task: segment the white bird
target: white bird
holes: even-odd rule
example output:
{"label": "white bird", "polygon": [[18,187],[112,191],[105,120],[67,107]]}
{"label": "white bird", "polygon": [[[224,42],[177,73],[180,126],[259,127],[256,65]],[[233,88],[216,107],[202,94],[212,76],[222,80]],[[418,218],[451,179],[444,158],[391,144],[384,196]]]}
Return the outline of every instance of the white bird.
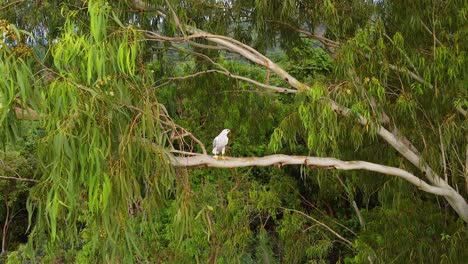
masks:
{"label": "white bird", "polygon": [[224,129],[213,141],[213,149],[212,153],[214,154],[214,158],[218,160],[218,156],[217,156],[221,151],[222,155],[222,159],[226,159],[224,157],[225,152],[225,148],[227,145],[229,140],[227,136],[230,131],[229,129]]}

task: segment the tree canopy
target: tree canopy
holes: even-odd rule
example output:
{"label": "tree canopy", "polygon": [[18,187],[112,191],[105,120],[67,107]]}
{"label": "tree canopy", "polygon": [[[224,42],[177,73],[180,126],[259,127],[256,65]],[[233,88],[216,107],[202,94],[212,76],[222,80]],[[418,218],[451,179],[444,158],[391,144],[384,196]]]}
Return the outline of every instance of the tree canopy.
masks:
{"label": "tree canopy", "polygon": [[[217,0],[41,1],[0,1],[0,143],[0,170],[2,245],[0,259],[10,263],[36,262],[43,263],[383,263],[431,262],[459,263],[468,258],[466,249],[468,213],[468,140],[467,127],[468,91],[468,3],[464,1],[395,1]],[[211,140],[225,127],[231,129],[226,161],[211,158]]]}

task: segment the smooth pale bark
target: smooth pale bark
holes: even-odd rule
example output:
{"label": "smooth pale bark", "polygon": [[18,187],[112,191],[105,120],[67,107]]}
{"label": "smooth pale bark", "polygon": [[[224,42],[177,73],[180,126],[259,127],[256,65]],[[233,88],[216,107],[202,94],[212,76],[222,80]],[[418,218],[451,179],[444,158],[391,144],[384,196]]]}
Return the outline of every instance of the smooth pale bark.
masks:
{"label": "smooth pale bark", "polygon": [[234,52],[249,60],[253,62],[264,66],[274,72],[285,81],[293,87],[300,91],[310,89],[308,86],[300,82],[279,66],[268,58],[249,46],[228,37],[211,34],[195,28],[193,27],[187,26],[187,30],[191,33],[200,34],[199,36],[215,43],[221,46],[225,47],[232,52]]}
{"label": "smooth pale bark", "polygon": [[[446,196],[447,201],[458,214],[466,222],[468,222],[468,205],[463,197],[432,169],[426,162],[422,160],[418,152],[413,151],[414,146],[405,138],[397,135],[391,132],[382,126],[379,126],[377,132],[378,135],[382,138],[396,150],[405,158],[422,172],[425,177],[435,186],[449,190],[454,194],[451,196]],[[334,101],[330,99],[329,102],[333,110],[344,116],[350,116],[350,109],[343,107]],[[368,120],[362,116],[358,116],[358,122],[362,125],[368,125]]]}
{"label": "smooth pale bark", "polygon": [[171,157],[172,164],[177,167],[187,167],[185,168],[198,167],[229,168],[234,168],[256,166],[268,166],[299,165],[303,165],[311,167],[342,170],[365,170],[393,176],[399,177],[407,181],[416,186],[420,189],[429,193],[449,197],[453,197],[459,194],[452,190],[430,185],[409,172],[402,169],[363,161],[344,161],[333,158],[326,157],[292,156],[278,154],[261,157],[244,157],[240,158],[228,157],[224,160],[220,159],[215,159],[211,156],[207,155],[197,155],[189,157]]}

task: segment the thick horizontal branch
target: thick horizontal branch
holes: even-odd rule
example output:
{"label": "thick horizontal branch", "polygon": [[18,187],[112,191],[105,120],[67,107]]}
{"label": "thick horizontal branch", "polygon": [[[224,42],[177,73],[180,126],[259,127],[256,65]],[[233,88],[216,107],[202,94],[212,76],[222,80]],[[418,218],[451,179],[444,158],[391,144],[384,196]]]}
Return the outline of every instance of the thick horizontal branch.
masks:
{"label": "thick horizontal branch", "polygon": [[191,168],[192,167],[234,168],[256,166],[265,166],[302,165],[320,168],[343,170],[365,170],[393,176],[399,177],[409,182],[425,192],[450,197],[455,193],[451,190],[430,185],[409,172],[399,168],[382,165],[363,161],[344,161],[333,158],[323,157],[298,156],[278,155],[273,155],[261,157],[248,157],[240,158],[228,157],[224,160],[217,160],[210,156],[206,155],[199,155],[188,157],[172,157],[172,162],[174,166]]}

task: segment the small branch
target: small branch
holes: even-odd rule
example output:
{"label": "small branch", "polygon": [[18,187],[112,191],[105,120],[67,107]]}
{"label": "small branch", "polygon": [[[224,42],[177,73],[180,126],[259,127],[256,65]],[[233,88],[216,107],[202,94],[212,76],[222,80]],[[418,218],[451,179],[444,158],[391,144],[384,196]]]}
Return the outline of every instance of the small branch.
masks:
{"label": "small branch", "polygon": [[[464,170],[465,184],[466,191],[468,191],[468,143],[467,143],[466,147],[465,158],[465,166]],[[468,136],[467,134],[466,137],[465,135],[466,141],[464,142],[468,142]]]}
{"label": "small branch", "polygon": [[195,156],[206,155],[204,154],[189,152],[178,150],[172,149],[174,150],[169,151],[172,153],[183,154],[181,155]]}
{"label": "small branch", "polygon": [[243,57],[253,62],[264,66],[268,69],[273,71],[285,81],[293,87],[299,90],[305,90],[311,88],[300,82],[275,63],[251,47],[231,38],[224,36],[211,34],[190,26],[187,26],[187,30],[193,34],[183,37],[166,37],[150,31],[140,30],[147,36],[148,40],[163,41],[174,43],[178,43],[187,42],[192,39],[197,38],[205,39],[215,43],[225,48],[231,52],[239,54]]}
{"label": "small branch", "polygon": [[18,1],[14,1],[3,6],[0,6],[0,10],[6,9],[7,8],[12,5],[17,4],[18,4],[25,1],[26,0],[16,0]]}
{"label": "small branch", "polygon": [[11,180],[20,181],[33,182],[38,183],[39,181],[34,179],[22,178],[17,177],[1,176],[0,174],[0,179]]}
{"label": "small branch", "polygon": [[365,229],[365,221],[358,207],[356,202],[355,201],[354,199],[351,204],[352,204],[352,206],[356,213],[358,217],[359,222],[362,228]]}
{"label": "small branch", "polygon": [[165,0],[165,2],[171,12],[173,16],[174,22],[175,20],[176,25],[184,36],[186,35],[185,32],[185,31],[177,15],[172,6],[168,0]]}
{"label": "small branch", "polygon": [[393,70],[404,73],[406,73],[413,79],[421,83],[426,85],[432,89],[433,87],[434,86],[430,83],[426,81],[420,76],[418,74],[411,71],[407,69],[400,68],[394,65],[390,64],[388,64],[388,67]]}
{"label": "small branch", "polygon": [[3,255],[6,251],[6,247],[9,222],[10,208],[8,204],[8,193],[6,193],[4,201],[5,201],[6,213],[5,220],[2,233],[2,241],[1,254]]}
{"label": "small branch", "polygon": [[233,74],[229,72],[226,72],[218,70],[208,70],[200,72],[199,72],[189,75],[178,77],[172,77],[168,79],[171,80],[184,80],[186,79],[195,77],[202,74],[211,73],[217,73],[225,75],[229,77],[247,82],[248,82],[260,87],[272,90],[279,93],[295,93],[299,92],[297,90],[281,87],[274,86],[262,83],[259,82],[249,78]]}
{"label": "small branch", "polygon": [[331,228],[325,224],[321,222],[309,215],[304,213],[304,212],[298,210],[281,207],[280,208],[286,211],[289,211],[297,213],[302,215],[311,220],[317,224],[323,227],[329,231],[341,240],[345,242],[348,246],[352,246],[352,242],[342,236]]}
{"label": "small branch", "polygon": [[351,203],[352,206],[356,213],[356,214],[358,217],[359,222],[362,228],[365,229],[365,221],[361,213],[357,204],[352,196],[353,196],[351,192],[347,187],[339,176],[337,176],[337,178],[340,183],[343,187],[348,197],[348,199]]}
{"label": "small branch", "polygon": [[[205,147],[203,143],[190,132],[181,126],[177,124],[172,120],[167,112],[167,111],[163,105],[159,105],[160,107],[159,116],[158,116],[153,113],[152,112],[153,118],[158,119],[161,123],[169,128],[169,131],[172,131],[174,135],[168,138],[173,139],[179,139],[182,145],[184,142],[183,138],[188,136],[192,140],[199,145],[202,150],[203,154],[207,154],[206,148]],[[137,107],[130,105],[124,104],[121,106],[123,106],[127,108],[132,109],[141,113],[145,113],[143,110]],[[181,133],[177,133],[179,132],[177,130],[183,131]],[[183,135],[182,138],[178,136]]]}
{"label": "small branch", "polygon": [[268,22],[272,22],[285,27],[293,30],[306,36],[306,37],[314,39],[319,41],[325,45],[325,46],[334,48],[339,47],[340,43],[321,36],[319,36],[303,29],[297,28],[287,23],[279,21],[273,20],[267,20]]}
{"label": "small branch", "polygon": [[166,119],[166,123],[167,122],[171,125],[171,129],[172,127],[174,132],[177,132],[177,128],[178,129],[184,134],[194,141],[194,142],[198,144],[202,150],[202,153],[206,155],[207,153],[206,148],[202,141],[200,140],[194,135],[183,127],[175,123],[170,117],[165,107],[161,105],[162,114],[160,114],[162,117]]}
{"label": "small branch", "polygon": [[422,19],[419,19],[421,24],[426,31],[432,36],[434,40],[438,45],[443,46],[443,44],[441,42],[435,35],[428,27],[423,21]]}
{"label": "small branch", "polygon": [[[220,64],[214,61],[209,57],[204,54],[176,47],[173,47],[178,51],[190,54],[204,59],[220,69],[222,70],[217,70],[213,69],[195,73],[191,75],[176,77],[168,78],[171,80],[182,80],[188,78],[195,77],[201,74],[208,73],[217,73],[225,75],[232,78],[248,82],[260,87],[273,90],[280,93],[297,93],[297,90],[274,86],[268,84],[268,82],[265,84],[246,77],[233,74],[226,68]],[[267,68],[268,72],[270,70]]]}
{"label": "small branch", "polygon": [[440,126],[438,127],[439,133],[440,147],[441,151],[442,157],[441,156],[443,168],[445,181],[448,182],[448,176],[446,160],[445,148],[443,142],[442,131]]}
{"label": "small branch", "polygon": [[[341,223],[337,221],[332,217],[328,217],[330,216],[326,213],[322,211],[316,206],[299,193],[298,195],[300,196],[303,201],[303,202],[307,203],[307,205],[313,208],[320,213],[323,217],[327,217],[331,221],[337,225],[338,225],[354,235],[355,236],[357,236],[357,234],[351,229],[347,227]],[[288,184],[290,188],[294,189],[294,187],[292,185]]]}
{"label": "small branch", "polygon": [[226,48],[216,45],[216,46],[211,45],[207,45],[199,43],[192,41],[188,41],[189,44],[196,47],[205,49],[222,50],[226,50]]}
{"label": "small branch", "polygon": [[214,73],[218,71],[219,70],[205,70],[207,71],[196,72],[196,73],[183,76],[169,77],[168,79],[172,81],[181,80],[185,80],[190,78],[194,78],[200,75],[206,74],[209,73]]}
{"label": "small branch", "polygon": [[[225,67],[218,63],[213,60],[213,59],[206,55],[201,53],[186,49],[181,48],[176,46],[173,46],[174,49],[180,52],[186,53],[191,55],[196,56],[205,60],[209,62],[220,69],[226,72],[229,72]],[[207,46],[209,45],[204,45]]]}
{"label": "small branch", "polygon": [[456,110],[466,118],[467,116],[468,118],[468,112],[461,107],[456,107]]}
{"label": "small branch", "polygon": [[20,174],[15,170],[6,164],[5,163],[3,160],[0,160],[0,166],[4,169],[15,174],[17,176],[19,177],[17,178],[21,178]]}

